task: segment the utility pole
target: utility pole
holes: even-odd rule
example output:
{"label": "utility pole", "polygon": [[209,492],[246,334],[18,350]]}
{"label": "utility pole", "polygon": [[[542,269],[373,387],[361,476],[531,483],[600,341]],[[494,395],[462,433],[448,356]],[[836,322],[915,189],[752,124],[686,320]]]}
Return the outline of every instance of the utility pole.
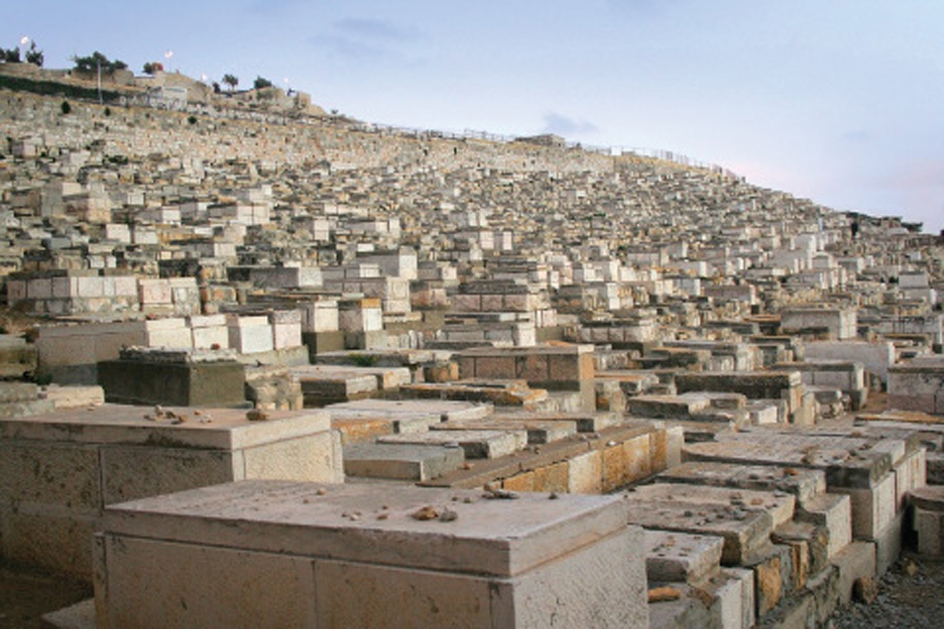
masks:
{"label": "utility pole", "polygon": [[101,70],[101,59],[97,57],[96,61],[97,65],[97,83],[99,103],[101,106],[103,103],[102,89]]}

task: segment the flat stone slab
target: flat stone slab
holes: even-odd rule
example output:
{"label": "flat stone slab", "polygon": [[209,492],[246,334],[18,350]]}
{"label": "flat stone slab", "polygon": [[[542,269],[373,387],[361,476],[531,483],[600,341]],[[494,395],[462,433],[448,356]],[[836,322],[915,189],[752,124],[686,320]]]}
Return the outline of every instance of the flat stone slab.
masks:
{"label": "flat stone slab", "polygon": [[690,583],[698,582],[719,570],[724,542],[723,537],[652,530],[645,531],[647,577],[651,581],[684,581]]}
{"label": "flat stone slab", "polygon": [[153,407],[105,404],[92,409],[68,410],[11,419],[0,419],[0,439],[10,439],[86,443],[112,443],[154,445],[231,450],[249,447],[278,440],[300,437],[330,430],[330,416],[322,410],[268,411],[262,413],[263,420],[252,421],[247,410],[231,409],[201,409],[166,407],[160,409],[160,413]]}
{"label": "flat stone slab", "polygon": [[40,398],[40,387],[34,383],[11,382],[0,382],[0,404],[19,402],[27,402],[36,400]]}
{"label": "flat stone slab", "polygon": [[663,395],[641,395],[627,400],[628,410],[638,416],[666,419],[676,419],[687,418],[696,413],[708,410],[711,405],[711,401],[707,396],[694,398],[690,397]]}
{"label": "flat stone slab", "polygon": [[[568,495],[550,501],[547,494],[520,494],[518,500],[489,500],[477,491],[429,489],[395,485],[349,484],[332,485],[275,481],[242,481],[110,506],[105,511],[103,527],[108,534],[144,535],[162,540],[281,553],[290,548],[294,554],[394,566],[511,577],[561,555],[566,549],[579,547],[626,528],[625,499],[612,496]],[[455,511],[455,520],[417,520],[412,515],[425,506]]]}
{"label": "flat stone slab", "polygon": [[825,443],[818,444],[802,440],[791,442],[787,440],[749,440],[745,439],[689,444],[684,447],[685,456],[690,460],[704,461],[709,460],[739,464],[768,465],[821,469],[826,472],[828,486],[857,487],[867,488],[872,484],[881,480],[891,468],[891,456],[885,453],[875,453],[871,456],[866,456],[864,451],[841,447],[830,447]]}
{"label": "flat stone slab", "polygon": [[417,481],[427,481],[459,468],[465,461],[464,450],[457,444],[451,448],[435,445],[366,443],[350,445],[344,448],[343,456],[344,473],[350,476]]}
{"label": "flat stone slab", "polygon": [[[109,626],[214,626],[423,627],[446,626],[493,627],[648,627],[642,531],[626,524],[625,500],[611,496],[563,496],[551,501],[548,494],[522,494],[516,499],[489,499],[480,491],[436,490],[376,483],[334,485],[272,482],[220,485],[116,506],[106,514],[106,522],[96,540],[98,606]],[[193,579],[193,574],[219,574],[219,579]]]}
{"label": "flat stone slab", "polygon": [[794,505],[794,496],[776,496],[770,493],[745,490],[728,490],[712,487],[690,487],[683,485],[654,484],[638,487],[629,494],[629,522],[650,529],[719,536],[725,538],[722,560],[725,565],[744,565],[755,559],[768,546],[770,535],[776,526],[792,517]]}
{"label": "flat stone slab", "polygon": [[67,386],[49,385],[45,391],[46,399],[50,400],[56,410],[85,407],[105,404],[104,390],[99,386]]}
{"label": "flat stone slab", "polygon": [[331,416],[333,425],[338,424],[339,426],[356,422],[380,422],[392,427],[388,432],[397,433],[411,433],[428,431],[430,426],[438,424],[442,421],[441,416],[437,414],[417,414],[410,412],[388,412],[365,409],[361,410],[345,409],[339,409],[334,405],[330,405],[324,408]]}
{"label": "flat stone slab", "polygon": [[291,368],[292,377],[303,383],[310,380],[320,380],[324,379],[331,380],[368,376],[374,378],[376,382],[375,390],[395,390],[400,386],[411,382],[410,370],[405,367],[360,367],[343,365],[323,365],[317,364],[300,366]]}
{"label": "flat stone slab", "polygon": [[741,465],[706,461],[692,461],[673,467],[659,475],[659,480],[663,482],[684,483],[765,491],[777,491],[786,492],[796,496],[798,503],[803,504],[826,492],[826,476],[822,470],[768,466]]}
{"label": "flat stone slab", "polygon": [[566,413],[557,413],[530,411],[523,411],[519,412],[496,412],[491,417],[495,422],[512,421],[574,422],[578,433],[589,433],[598,432],[604,429],[622,425],[624,421],[621,414],[612,412],[582,413],[578,412]]}
{"label": "flat stone slab", "polygon": [[522,430],[501,431],[497,430],[435,430],[431,432],[382,436],[377,439],[377,443],[392,444],[434,445],[440,446],[457,445],[462,448],[467,459],[490,459],[509,455],[526,447],[528,443],[528,436],[526,431]]}
{"label": "flat stone slab", "polygon": [[495,420],[490,418],[479,420],[454,420],[431,426],[432,431],[442,431],[491,430],[517,432],[524,431],[527,435],[528,444],[544,444],[562,440],[577,434],[576,422],[564,421],[524,420]]}
{"label": "flat stone slab", "polygon": [[493,410],[493,405],[461,401],[437,400],[396,400],[367,399],[329,405],[326,409],[332,412],[339,411],[370,411],[376,413],[426,415],[435,414],[439,415],[441,421],[445,421],[457,419],[475,419],[489,416]]}
{"label": "flat stone slab", "polygon": [[420,383],[407,385],[400,388],[402,395],[425,399],[442,399],[496,404],[500,406],[527,407],[548,400],[548,392],[544,389],[532,389],[524,381],[516,380],[487,381],[469,380],[441,383]]}
{"label": "flat stone slab", "polygon": [[308,366],[304,366],[291,369],[291,376],[300,383],[303,394],[307,397],[318,397],[327,399],[336,398],[343,399],[358,396],[368,396],[374,394],[378,389],[377,377],[373,374],[360,372],[355,368]]}

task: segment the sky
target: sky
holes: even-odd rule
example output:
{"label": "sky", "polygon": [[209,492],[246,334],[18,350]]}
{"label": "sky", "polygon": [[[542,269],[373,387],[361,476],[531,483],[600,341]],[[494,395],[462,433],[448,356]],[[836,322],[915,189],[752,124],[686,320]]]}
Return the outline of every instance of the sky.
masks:
{"label": "sky", "polygon": [[730,169],[755,184],[792,193],[830,207],[923,222],[926,233],[944,230],[944,0],[475,0],[344,0],[167,0],[151,3],[105,0],[1,0],[0,47],[10,48],[29,36],[45,53],[46,67],[71,67],[70,58],[97,50],[140,73],[144,62],[161,61],[167,69],[216,82],[229,72],[248,88],[257,76],[311,94],[314,103],[366,122],[448,131],[474,130],[512,136],[553,133],[586,145],[667,150]]}

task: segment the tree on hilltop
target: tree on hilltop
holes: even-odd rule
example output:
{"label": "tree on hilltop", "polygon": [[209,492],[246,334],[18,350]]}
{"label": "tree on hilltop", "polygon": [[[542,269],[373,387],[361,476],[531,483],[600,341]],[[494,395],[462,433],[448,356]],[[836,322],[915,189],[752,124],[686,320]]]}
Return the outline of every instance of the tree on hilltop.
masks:
{"label": "tree on hilltop", "polygon": [[8,49],[0,48],[0,62],[11,63],[21,63],[20,53],[19,49],[16,47]]}
{"label": "tree on hilltop", "polygon": [[239,78],[232,74],[225,74],[222,79],[223,83],[229,86],[231,93],[239,83]]}
{"label": "tree on hilltop", "polygon": [[102,72],[110,74],[127,68],[127,64],[120,60],[110,60],[103,54],[98,51],[95,51],[90,55],[82,57],[75,55],[71,58],[74,64],[74,70],[89,72],[95,72],[100,68]]}
{"label": "tree on hilltop", "polygon": [[37,48],[35,41],[31,41],[30,47],[25,54],[25,62],[41,67],[44,65],[44,54],[42,50]]}
{"label": "tree on hilltop", "polygon": [[258,75],[253,84],[253,88],[257,90],[273,86],[273,83],[269,80]]}
{"label": "tree on hilltop", "polygon": [[143,73],[150,75],[154,75],[159,72],[163,72],[164,68],[163,64],[159,62],[148,62],[143,65]]}
{"label": "tree on hilltop", "polygon": [[[31,41],[29,48],[25,50],[25,62],[31,64],[42,67],[44,62],[44,55],[43,51],[37,48],[35,41]],[[8,49],[0,48],[0,63],[20,63],[23,61],[20,48],[16,47]]]}

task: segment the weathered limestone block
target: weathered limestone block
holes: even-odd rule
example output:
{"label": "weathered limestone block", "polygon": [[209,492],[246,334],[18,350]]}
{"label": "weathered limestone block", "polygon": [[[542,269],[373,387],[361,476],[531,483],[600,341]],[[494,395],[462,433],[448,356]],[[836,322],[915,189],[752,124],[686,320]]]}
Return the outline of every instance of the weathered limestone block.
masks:
{"label": "weathered limestone block", "polygon": [[145,404],[159,404],[185,406],[238,406],[245,402],[245,369],[241,364],[231,359],[223,359],[209,362],[165,361],[144,359],[124,359],[103,361],[98,364],[98,378],[108,401],[120,403]]}
{"label": "weathered limestone block", "polygon": [[888,385],[888,404],[890,408],[909,411],[918,411],[938,415],[944,415],[944,360],[940,357],[923,357],[889,368]]}
{"label": "weathered limestone block", "polygon": [[274,350],[274,339],[271,324],[266,316],[248,316],[228,315],[227,324],[229,336],[229,347],[244,354],[268,352]]}
{"label": "weathered limestone block", "polygon": [[677,390],[680,394],[692,391],[707,391],[737,393],[744,395],[750,400],[782,400],[786,401],[788,416],[794,422],[802,411],[803,388],[801,374],[794,372],[736,372],[716,373],[712,372],[692,373],[688,372],[676,374],[674,381]]}
{"label": "weathered limestone block", "polygon": [[909,498],[913,511],[913,525],[917,535],[919,553],[931,556],[939,556],[944,555],[944,486],[928,486],[913,490]]}
{"label": "weathered limestone block", "polygon": [[857,331],[857,311],[851,308],[843,309],[808,308],[792,308],[783,311],[781,321],[781,327],[784,332],[790,334],[803,334],[824,335],[832,339],[843,340],[855,338]]}
{"label": "weathered limestone block", "polygon": [[[236,624],[251,622],[289,626],[428,626],[435,625],[532,627],[560,621],[567,626],[622,627],[648,625],[641,529],[626,526],[622,499],[610,497],[569,496],[549,501],[545,495],[522,495],[518,501],[483,500],[481,493],[369,485],[324,486],[315,484],[243,482],[139,501],[110,508],[96,551],[101,570],[96,585],[98,623],[101,627]],[[419,521],[410,515],[427,506],[441,513],[447,508],[456,517]],[[209,586],[181,574],[227,573],[233,578],[217,579]],[[176,524],[182,516],[190,523],[185,529]],[[169,598],[186,604],[167,607]]]}
{"label": "weathered limestone block", "polygon": [[108,504],[208,485],[251,478],[337,482],[342,481],[340,436],[330,430],[330,418],[323,412],[271,412],[267,421],[249,422],[245,411],[225,409],[200,410],[175,408],[163,410],[160,418],[149,408],[104,405],[91,411],[85,408],[0,421],[0,557],[90,580],[91,576],[91,534],[99,526],[103,507]]}
{"label": "weathered limestone block", "polygon": [[224,349],[229,348],[229,333],[227,327],[226,316],[221,314],[216,315],[192,316],[188,318],[188,322],[192,337],[192,348],[197,349]]}

